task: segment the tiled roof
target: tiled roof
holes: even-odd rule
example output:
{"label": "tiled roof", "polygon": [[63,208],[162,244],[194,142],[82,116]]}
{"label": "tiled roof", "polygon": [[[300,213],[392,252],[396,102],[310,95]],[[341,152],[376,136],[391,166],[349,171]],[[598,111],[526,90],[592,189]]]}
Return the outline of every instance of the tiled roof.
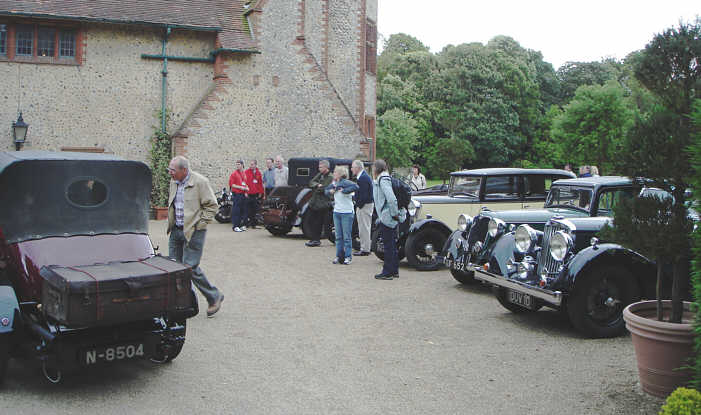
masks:
{"label": "tiled roof", "polygon": [[34,17],[130,24],[168,25],[191,30],[214,30],[218,32],[223,49],[255,49],[244,15],[246,0],[75,0],[0,0],[0,15],[30,16]]}

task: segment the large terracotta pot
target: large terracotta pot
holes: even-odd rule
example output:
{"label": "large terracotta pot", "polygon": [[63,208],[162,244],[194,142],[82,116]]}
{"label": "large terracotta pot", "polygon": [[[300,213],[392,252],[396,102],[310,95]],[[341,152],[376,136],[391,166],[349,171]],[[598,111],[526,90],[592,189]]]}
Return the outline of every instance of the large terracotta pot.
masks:
{"label": "large terracotta pot", "polygon": [[[623,314],[627,329],[631,332],[638,365],[640,382],[644,391],[650,394],[660,397],[665,397],[679,386],[684,386],[691,380],[692,372],[688,369],[679,370],[692,363],[694,334],[692,324],[694,316],[690,309],[690,303],[684,302],[684,312],[681,324],[664,321],[657,321],[656,314],[656,301],[643,301],[631,304],[624,309]],[[671,300],[663,301],[664,318],[668,320],[671,310]]]}

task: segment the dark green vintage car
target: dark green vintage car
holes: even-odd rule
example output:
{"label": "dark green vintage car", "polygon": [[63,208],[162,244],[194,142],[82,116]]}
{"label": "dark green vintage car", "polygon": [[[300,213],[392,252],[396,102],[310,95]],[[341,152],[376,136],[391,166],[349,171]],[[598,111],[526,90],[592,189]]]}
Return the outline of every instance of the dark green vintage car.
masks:
{"label": "dark green vintage car", "polygon": [[621,197],[633,197],[636,186],[630,178],[616,176],[595,177],[557,180],[552,185],[542,209],[532,210],[492,211],[485,208],[474,218],[467,214],[461,214],[458,218],[458,229],[446,240],[439,258],[450,270],[455,279],[464,284],[474,283],[474,269],[482,266],[489,260],[496,241],[505,233],[519,225],[524,224],[535,230],[542,231],[546,223],[556,215],[565,218],[592,217],[600,216],[609,217],[613,215],[612,208]]}

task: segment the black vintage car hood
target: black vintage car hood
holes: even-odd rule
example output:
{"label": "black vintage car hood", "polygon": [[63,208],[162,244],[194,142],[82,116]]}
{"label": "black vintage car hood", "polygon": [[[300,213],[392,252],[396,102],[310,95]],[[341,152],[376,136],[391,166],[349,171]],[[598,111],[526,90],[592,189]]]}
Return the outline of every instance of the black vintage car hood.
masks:
{"label": "black vintage car hood", "polygon": [[567,218],[577,218],[588,217],[588,213],[577,209],[557,208],[547,208],[549,209],[529,210],[497,211],[482,211],[481,215],[500,219],[509,224],[514,223],[535,223],[544,224],[553,217],[558,215]]}

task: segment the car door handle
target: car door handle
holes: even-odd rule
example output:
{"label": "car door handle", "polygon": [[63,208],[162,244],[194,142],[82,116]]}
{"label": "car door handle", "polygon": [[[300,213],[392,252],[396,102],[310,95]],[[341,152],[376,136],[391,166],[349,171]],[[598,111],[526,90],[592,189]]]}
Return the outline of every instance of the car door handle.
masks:
{"label": "car door handle", "polygon": [[526,209],[530,208],[530,205],[524,205],[523,208]]}

